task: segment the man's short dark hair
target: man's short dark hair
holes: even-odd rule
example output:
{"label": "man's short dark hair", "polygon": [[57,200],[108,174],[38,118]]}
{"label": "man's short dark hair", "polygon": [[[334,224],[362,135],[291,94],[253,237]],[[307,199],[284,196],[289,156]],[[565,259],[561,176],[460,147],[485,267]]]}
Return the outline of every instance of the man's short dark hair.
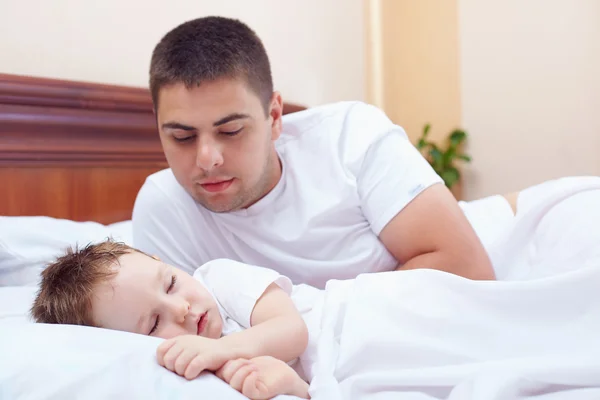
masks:
{"label": "man's short dark hair", "polygon": [[166,34],[156,46],[152,55],[150,70],[150,89],[155,109],[158,109],[158,96],[160,89],[167,85],[182,83],[189,89],[204,82],[208,82],[223,78],[240,78],[245,80],[249,87],[261,100],[266,114],[273,91],[272,77],[268,56],[260,38],[245,24],[237,20],[221,17],[211,16],[188,21],[178,26]]}

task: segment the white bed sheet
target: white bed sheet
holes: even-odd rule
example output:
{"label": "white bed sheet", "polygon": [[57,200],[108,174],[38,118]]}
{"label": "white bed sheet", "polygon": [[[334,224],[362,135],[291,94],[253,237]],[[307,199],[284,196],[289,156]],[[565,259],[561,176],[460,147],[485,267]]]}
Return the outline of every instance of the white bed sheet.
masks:
{"label": "white bed sheet", "polygon": [[356,280],[328,282],[320,320],[321,333],[315,351],[302,357],[313,360],[311,393],[315,400],[393,399],[401,392],[406,400],[444,399],[451,400],[557,400],[600,399],[600,215],[600,178],[585,178],[557,182],[535,189],[546,193],[545,199],[534,197],[524,204],[512,227],[495,240],[489,252],[501,282],[474,281],[433,270],[419,270],[361,275]]}
{"label": "white bed sheet", "polygon": [[[444,327],[436,325],[436,315],[441,307],[461,303],[477,302],[477,290],[463,287],[462,280],[432,271],[417,271],[404,275],[369,275],[358,280],[351,301],[335,312],[342,291],[332,289],[323,322],[344,330],[344,334],[328,339],[343,340],[343,350],[337,354],[341,342],[327,343],[327,335],[323,336],[316,380],[311,389],[315,398],[333,400],[342,393],[342,398],[396,399],[401,390],[405,399],[524,399],[543,390],[552,389],[539,400],[600,398],[594,386],[600,373],[599,358],[587,335],[576,339],[588,344],[586,354],[576,357],[564,357],[564,352],[515,361],[510,358],[486,364],[477,359],[469,365],[455,361],[465,355],[452,346],[462,339],[466,345],[461,351],[475,352],[480,338],[434,337],[428,329],[438,329],[442,336]],[[158,339],[125,333],[82,327],[33,324],[26,318],[36,287],[0,287],[0,399],[139,398],[204,398],[235,399],[244,397],[209,373],[189,382],[158,366],[153,358]],[[532,189],[520,200],[519,209],[524,214],[539,211],[534,230],[526,231],[527,222],[518,222],[500,199],[466,205],[465,211],[488,249],[493,253],[498,276],[505,281],[567,273],[574,267],[585,268],[581,257],[585,256],[589,267],[594,265],[593,250],[600,251],[600,190],[577,196],[569,196],[586,185],[599,185],[597,178],[556,181]],[[495,311],[504,313],[498,316],[499,330],[507,335],[507,342],[502,343],[509,352],[511,331],[506,325],[526,316],[518,303]],[[590,291],[588,282],[597,282],[600,277],[593,275],[571,279],[574,295]],[[482,322],[467,307],[455,315],[459,329]],[[546,293],[548,307],[563,310],[569,304],[556,302]],[[444,359],[449,354],[456,359],[444,366],[422,365]],[[425,293],[441,293],[431,297],[429,303],[416,301]],[[563,367],[543,369],[542,365],[550,366],[560,361]],[[130,221],[124,221],[120,229],[130,229]],[[409,334],[412,323],[412,332],[426,332],[422,336]],[[500,241],[516,236],[509,245]],[[556,204],[539,202],[551,198]],[[370,337],[371,344],[359,346]],[[514,246],[520,240],[528,246]],[[381,336],[383,330],[395,335]],[[72,238],[82,239],[71,230]],[[583,228],[594,234],[582,233]]]}

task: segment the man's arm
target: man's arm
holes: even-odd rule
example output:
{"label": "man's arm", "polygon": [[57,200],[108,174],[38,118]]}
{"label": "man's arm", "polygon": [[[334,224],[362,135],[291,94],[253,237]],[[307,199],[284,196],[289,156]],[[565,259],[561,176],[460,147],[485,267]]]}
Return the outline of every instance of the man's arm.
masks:
{"label": "man's arm", "polygon": [[379,236],[384,245],[400,263],[398,270],[429,268],[445,271],[471,279],[486,280],[494,280],[495,276],[491,262],[482,244],[451,193],[443,184],[434,184],[422,192],[407,205],[384,227]]}
{"label": "man's arm", "polygon": [[451,193],[445,186],[442,179],[410,141],[404,130],[395,124],[380,110],[374,107],[357,104],[349,113],[345,122],[347,150],[346,162],[348,174],[356,176],[357,190],[361,203],[361,209],[373,231],[401,265],[401,269],[427,268],[442,270],[473,279],[494,279],[494,271],[482,244]]}

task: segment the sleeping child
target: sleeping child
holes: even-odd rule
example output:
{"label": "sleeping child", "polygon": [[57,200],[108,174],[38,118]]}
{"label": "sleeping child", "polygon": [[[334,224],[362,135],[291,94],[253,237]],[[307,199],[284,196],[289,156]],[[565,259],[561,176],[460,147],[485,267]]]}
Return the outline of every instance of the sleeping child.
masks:
{"label": "sleeping child", "polygon": [[194,379],[203,371],[211,371],[250,399],[266,399],[285,394],[308,399],[308,383],[301,377],[303,362],[296,362],[310,343],[306,320],[311,312],[311,305],[321,294],[320,290],[304,285],[293,286],[290,280],[269,269],[251,266],[230,260],[214,260],[197,269],[193,276],[124,244],[109,240],[79,249],[69,250],[43,271],[41,284],[31,311],[36,322],[83,325],[125,331],[167,339],[157,347],[157,360],[160,365],[188,379]]}

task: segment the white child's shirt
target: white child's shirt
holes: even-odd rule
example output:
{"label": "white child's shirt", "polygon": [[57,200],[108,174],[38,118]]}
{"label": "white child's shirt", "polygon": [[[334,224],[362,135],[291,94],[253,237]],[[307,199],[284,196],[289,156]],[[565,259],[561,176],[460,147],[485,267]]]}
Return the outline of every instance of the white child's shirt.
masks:
{"label": "white child's shirt", "polygon": [[[319,322],[321,310],[319,306],[323,300],[324,292],[308,285],[293,285],[290,279],[270,269],[238,262],[233,260],[217,259],[204,264],[194,272],[193,277],[202,283],[212,295],[216,301],[223,321],[223,335],[227,335],[247,329],[251,327],[251,317],[255,304],[270,284],[275,283],[289,295],[296,308],[306,323],[309,334],[309,341],[305,354],[310,355],[315,353],[316,343],[320,330]],[[299,374],[306,379],[308,375],[303,371],[311,371],[311,366],[305,364],[313,359],[309,357],[302,357],[303,364],[295,363],[291,364]]]}
{"label": "white child's shirt", "polygon": [[328,279],[349,279],[366,272],[388,271],[397,268],[397,262],[378,237],[385,225],[422,191],[434,184],[443,182],[409,140],[404,130],[395,124],[378,108],[359,102],[343,102],[313,108],[284,116],[282,134],[275,144],[282,166],[282,177],[273,190],[249,208],[227,213],[214,213],[202,207],[179,185],[170,168],[149,176],[138,194],[133,213],[134,246],[149,254],[155,254],[165,261],[192,274],[197,267],[211,260],[225,258],[270,268],[288,277],[295,283],[304,283],[323,289]]}

